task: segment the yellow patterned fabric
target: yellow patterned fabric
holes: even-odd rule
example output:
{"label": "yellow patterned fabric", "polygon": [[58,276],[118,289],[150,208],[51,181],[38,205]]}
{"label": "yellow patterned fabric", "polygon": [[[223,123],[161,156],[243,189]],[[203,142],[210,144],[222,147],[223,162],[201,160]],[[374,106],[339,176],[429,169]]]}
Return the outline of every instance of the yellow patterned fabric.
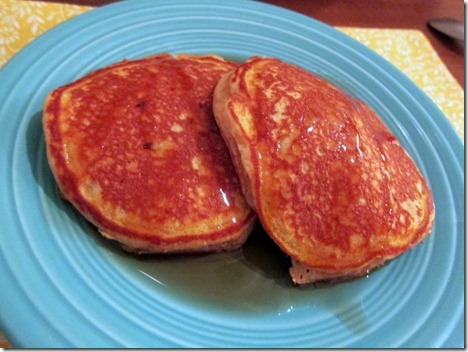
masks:
{"label": "yellow patterned fabric", "polygon": [[68,19],[91,9],[93,7],[80,6],[33,1],[4,0],[0,0],[0,67],[6,63],[14,54],[36,37],[60,23]]}
{"label": "yellow patterned fabric", "polygon": [[[406,74],[435,102],[448,118],[462,139],[464,139],[464,91],[450,73],[436,53],[422,32],[416,30],[370,29],[341,27],[337,28],[366,45],[387,59]],[[92,9],[92,7],[34,1],[0,0],[0,67],[6,63],[14,54],[36,37],[59,23],[79,14]]]}
{"label": "yellow patterned fabric", "polygon": [[464,139],[464,91],[445,66],[423,33],[417,30],[381,29],[368,29],[340,27],[338,29],[359,41],[374,50],[397,67],[415,82],[436,104],[444,113],[462,139]]}

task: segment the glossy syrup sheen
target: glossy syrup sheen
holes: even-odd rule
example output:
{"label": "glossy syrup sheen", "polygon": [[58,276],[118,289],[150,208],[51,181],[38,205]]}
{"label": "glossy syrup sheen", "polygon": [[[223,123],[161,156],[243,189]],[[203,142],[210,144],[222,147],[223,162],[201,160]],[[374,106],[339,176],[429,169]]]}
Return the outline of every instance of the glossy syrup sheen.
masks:
{"label": "glossy syrup sheen", "polygon": [[[71,246],[81,245],[89,241],[92,249],[109,264],[113,271],[126,276],[136,286],[143,285],[156,296],[171,297],[183,306],[189,306],[202,312],[212,312],[226,316],[252,318],[274,316],[287,319],[296,315],[328,312],[341,323],[352,333],[365,333],[369,328],[369,323],[361,301],[361,292],[369,282],[366,277],[339,283],[320,283],[300,287],[292,284],[288,271],[291,259],[273,242],[260,225],[256,227],[243,247],[237,251],[202,255],[134,255],[123,251],[117,243],[102,237],[94,226],[78,214],[70,203],[62,199],[44,156],[42,155],[38,173],[38,181],[58,215],[62,213],[66,221],[62,223],[75,222],[79,230],[78,237],[67,231],[68,227],[58,229],[62,241],[72,241]],[[32,127],[34,133],[30,141],[36,140],[40,134],[39,115]],[[354,299],[349,299],[349,290],[355,292]],[[73,242],[77,237],[79,242]]]}
{"label": "glossy syrup sheen", "polygon": [[[47,119],[46,128],[51,136],[48,145],[64,195],[98,225],[105,230],[121,232],[128,236],[152,237],[152,241],[169,240],[190,241],[187,236],[206,234],[207,240],[226,235],[245,225],[252,217],[240,193],[239,185],[226,148],[214,122],[211,109],[211,92],[219,76],[236,65],[213,57],[182,56],[177,58],[167,55],[159,56],[133,61],[125,61],[94,72],[82,79],[54,91],[45,108]],[[161,233],[161,240],[154,233]]]}
{"label": "glossy syrup sheen", "polygon": [[412,247],[428,234],[432,223],[434,206],[430,189],[417,167],[395,137],[375,113],[364,103],[324,80],[299,67],[273,59],[259,57],[250,59],[237,69],[233,80],[237,83],[241,92],[234,97],[249,107],[252,118],[251,154],[259,157],[253,159],[257,208],[262,222],[272,236],[296,259],[311,266],[331,269],[356,267],[377,257],[393,257]]}
{"label": "glossy syrup sheen", "polygon": [[102,258],[119,277],[123,277],[141,292],[143,286],[157,302],[158,297],[170,297],[179,306],[194,309],[202,315],[206,312],[233,318],[252,319],[275,317],[286,320],[301,317],[313,317],[314,313],[328,315],[343,325],[350,334],[364,334],[371,329],[362,298],[371,282],[379,273],[375,272],[369,279],[365,277],[338,283],[319,283],[302,286],[293,285],[289,275],[290,259],[270,238],[260,225],[256,227],[243,247],[237,251],[212,254],[174,255],[136,255],[125,252],[117,243],[102,237],[94,226],[78,214],[72,206],[61,198],[44,157],[40,164],[40,183],[57,214],[63,214],[65,220],[62,224],[75,223],[78,227],[78,233],[67,233],[68,226],[57,229],[61,241],[69,242],[71,246],[91,244],[91,252]]}
{"label": "glossy syrup sheen", "polygon": [[[273,244],[261,228],[257,228],[245,246],[237,252],[207,255],[175,256],[151,256],[139,257],[127,254],[117,249],[112,249],[112,257],[117,259],[118,265],[122,265],[139,279],[158,290],[165,290],[173,297],[178,297],[182,302],[194,304],[209,309],[213,309],[250,315],[254,312],[268,312],[272,314],[292,314],[300,308],[307,307],[327,306],[333,296],[332,311],[341,312],[344,306],[349,307],[350,302],[340,302],[338,293],[344,285],[325,284],[298,288],[292,285],[288,274],[289,258]],[[143,101],[133,105],[137,111],[145,110],[147,104]],[[221,188],[219,199],[225,204],[230,202]],[[142,144],[143,150],[152,150],[152,145],[149,141]],[[307,132],[312,134],[314,123],[308,125]],[[359,140],[355,140],[357,152],[359,152]],[[342,144],[339,147],[346,151],[346,145]],[[281,145],[274,146],[281,149]]]}
{"label": "glossy syrup sheen", "polygon": [[[369,329],[366,316],[363,311],[360,292],[367,283],[367,277],[335,283],[318,283],[301,286],[294,285],[291,281],[288,270],[291,264],[290,259],[270,238],[260,225],[256,227],[243,247],[236,251],[211,254],[177,255],[146,255],[140,256],[127,253],[121,250],[116,244],[97,235],[88,223],[85,230],[115,267],[129,274],[135,282],[143,284],[150,290],[176,300],[180,305],[195,308],[202,313],[211,312],[235,317],[282,316],[286,319],[303,314],[309,315],[315,312],[328,312],[354,333],[363,333]],[[344,299],[343,291],[355,291],[355,299]]]}
{"label": "glossy syrup sheen", "polygon": [[[193,81],[176,64],[162,62],[159,66],[155,65],[154,74],[151,65],[140,70],[134,69],[127,76],[109,75],[100,80],[95,77],[92,87],[88,90],[77,90],[75,100],[82,100],[91,106],[100,107],[99,115],[87,127],[80,122],[93,117],[81,116],[81,111],[90,112],[85,109],[78,109],[77,121],[81,124],[72,130],[85,129],[88,147],[83,149],[78,160],[90,165],[88,172],[102,187],[107,200],[125,209],[138,209],[141,217],[163,221],[168,217],[176,216],[184,218],[199,210],[191,206],[194,201],[188,196],[192,185],[218,182],[219,186],[214,188],[223,190],[230,195],[235,188],[231,183],[221,182],[229,177],[228,172],[223,173],[216,170],[197,172],[204,165],[199,154],[208,159],[203,162],[212,165],[221,165],[232,173],[227,157],[227,153],[219,136],[211,125],[206,112],[209,104],[208,93],[211,82],[205,83],[208,88],[197,87],[202,97],[197,106],[193,106],[198,99],[186,95],[195,89]],[[202,219],[205,215],[202,210],[205,206],[210,211],[221,209],[227,202],[219,194],[209,195],[209,203],[203,204],[199,215]],[[112,102],[104,105],[100,96],[95,93],[112,89]],[[90,149],[97,154],[90,157],[86,154]],[[164,199],[173,202],[170,207],[165,206]],[[149,209],[158,208],[157,212],[145,213]],[[216,171],[220,175],[211,176]]]}

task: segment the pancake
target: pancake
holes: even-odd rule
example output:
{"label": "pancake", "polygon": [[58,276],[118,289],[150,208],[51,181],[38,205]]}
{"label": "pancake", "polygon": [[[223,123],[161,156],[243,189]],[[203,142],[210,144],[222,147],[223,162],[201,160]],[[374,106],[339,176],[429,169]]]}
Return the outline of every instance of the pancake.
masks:
{"label": "pancake", "polygon": [[58,88],[50,93],[45,102],[43,120],[48,161],[62,195],[106,237],[120,242],[126,250],[139,253],[209,252],[235,249],[243,244],[254,226],[256,216],[245,201],[226,146],[215,123],[212,111],[212,96],[214,88],[221,75],[235,68],[236,64],[215,56],[177,55],[161,54],[153,57],[121,62],[98,70],[74,82]]}
{"label": "pancake", "polygon": [[293,264],[290,273],[294,282],[300,284],[324,280],[334,280],[365,275],[372,269],[412,248],[430,233],[435,213],[432,194],[426,181],[409,155],[377,115],[363,102],[347,94],[328,82],[299,67],[271,58],[253,57],[233,71],[223,76],[216,87],[214,95],[214,112],[216,121],[229,148],[247,201],[257,212],[262,225],[275,242],[290,256]]}

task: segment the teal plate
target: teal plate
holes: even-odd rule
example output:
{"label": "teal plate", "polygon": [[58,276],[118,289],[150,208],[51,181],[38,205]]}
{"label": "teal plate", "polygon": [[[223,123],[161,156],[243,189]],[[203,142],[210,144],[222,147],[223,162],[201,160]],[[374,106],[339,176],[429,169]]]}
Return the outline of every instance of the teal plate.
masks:
{"label": "teal plate", "polygon": [[[463,144],[443,114],[410,80],[388,62],[361,44],[332,28],[305,16],[261,3],[237,1],[142,1],[117,3],[90,11],[54,28],[31,43],[0,70],[1,211],[0,268],[0,326],[15,347],[419,347],[464,347],[464,199]],[[93,70],[117,61],[142,57],[161,52],[214,53],[239,62],[253,55],[273,56],[299,65],[322,76],[365,101],[381,116],[413,157],[433,189],[437,214],[433,232],[423,243],[366,277],[338,284],[322,284],[299,288],[289,282],[287,260],[260,228],[256,229],[243,249],[223,254],[140,258],[123,253],[115,244],[104,239],[68,204],[61,201],[47,163],[41,124],[42,105],[48,92]]]}

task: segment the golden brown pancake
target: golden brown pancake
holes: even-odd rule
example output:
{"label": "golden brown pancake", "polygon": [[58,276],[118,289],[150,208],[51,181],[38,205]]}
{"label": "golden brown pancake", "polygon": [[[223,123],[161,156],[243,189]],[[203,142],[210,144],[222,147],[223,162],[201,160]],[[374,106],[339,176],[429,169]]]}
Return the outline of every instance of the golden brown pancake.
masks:
{"label": "golden brown pancake", "polygon": [[142,253],[206,252],[236,249],[244,243],[254,224],[256,217],[242,196],[238,179],[230,159],[228,150],[215,123],[212,111],[212,92],[221,75],[235,68],[236,64],[215,56],[177,55],[162,55],[131,61],[124,61],[96,71],[79,80],[54,90],[45,101],[43,122],[49,163],[62,194],[106,237],[119,241],[127,250]]}
{"label": "golden brown pancake", "polygon": [[415,164],[396,138],[373,111],[363,102],[345,93],[328,82],[299,67],[270,58],[254,57],[223,77],[217,85],[214,95],[214,114],[222,134],[228,145],[248,202],[257,212],[264,228],[278,245],[291,257],[293,264],[290,273],[294,282],[299,284],[317,281],[364,275],[371,269],[405,252],[421,241],[429,234],[434,218],[434,206],[431,191]]}

